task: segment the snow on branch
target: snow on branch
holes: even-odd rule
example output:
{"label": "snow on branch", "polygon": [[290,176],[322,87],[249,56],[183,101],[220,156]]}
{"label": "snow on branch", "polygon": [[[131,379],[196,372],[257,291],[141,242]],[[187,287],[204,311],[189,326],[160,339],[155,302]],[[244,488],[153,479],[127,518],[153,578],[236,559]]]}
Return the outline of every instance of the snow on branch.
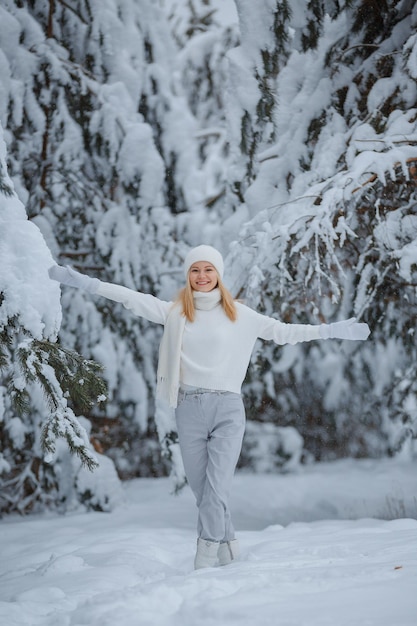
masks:
{"label": "snow on branch", "polygon": [[46,341],[23,341],[17,349],[16,354],[20,371],[25,380],[25,389],[29,382],[36,382],[40,384],[51,410],[51,415],[47,418],[43,428],[41,440],[43,448],[47,454],[47,458],[52,459],[52,454],[55,450],[56,439],[60,437],[65,439],[71,451],[76,454],[89,469],[93,469],[98,465],[91,448],[86,431],[79,423],[72,410],[66,402],[69,397],[80,410],[88,410],[96,403],[98,398],[105,397],[106,387],[104,381],[97,375],[103,368],[93,361],[86,360],[74,351],[65,349]]}

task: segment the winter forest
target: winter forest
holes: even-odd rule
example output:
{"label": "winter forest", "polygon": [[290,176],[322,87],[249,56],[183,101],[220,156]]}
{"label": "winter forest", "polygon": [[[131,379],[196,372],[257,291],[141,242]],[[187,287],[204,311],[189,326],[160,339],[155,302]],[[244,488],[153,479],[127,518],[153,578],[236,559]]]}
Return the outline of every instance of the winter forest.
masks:
{"label": "winter forest", "polygon": [[302,464],[348,458],[416,457],[417,401],[417,4],[410,0],[0,0],[0,514],[69,510],[80,505],[103,512],[112,508],[111,484],[137,477],[171,476],[174,491],[185,483],[172,414],[154,401],[157,356],[162,329],[130,314],[120,305],[50,281],[47,269],[55,262],[95,277],[171,300],[183,283],[182,262],[189,247],[208,242],[221,250],[226,262],[226,283],[234,296],[263,313],[291,323],[328,323],[353,317],[368,323],[372,333],[367,342],[320,342],[280,347],[271,342],[257,344],[243,389],[248,421],[240,465],[246,472],[289,473]]}

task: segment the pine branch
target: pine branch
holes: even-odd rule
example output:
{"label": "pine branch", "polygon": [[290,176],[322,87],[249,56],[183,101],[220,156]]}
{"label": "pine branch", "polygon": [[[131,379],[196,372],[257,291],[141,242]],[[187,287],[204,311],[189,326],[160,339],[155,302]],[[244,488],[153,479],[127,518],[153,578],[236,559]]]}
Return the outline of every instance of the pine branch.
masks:
{"label": "pine branch", "polygon": [[83,24],[88,25],[88,22],[80,15],[78,11],[77,11],[66,2],[63,0],[58,0],[58,3],[65,7],[66,8],[74,14]]}
{"label": "pine branch", "polygon": [[98,363],[85,359],[75,351],[64,349],[58,344],[47,341],[34,340],[22,342],[16,351],[16,357],[21,372],[25,380],[26,385],[12,388],[12,400],[16,409],[23,414],[30,409],[29,397],[25,387],[28,382],[36,382],[40,384],[51,410],[51,415],[47,419],[42,431],[41,444],[45,453],[55,454],[57,438],[64,438],[72,454],[76,454],[88,469],[93,470],[98,464],[91,450],[86,430],[81,427],[72,410],[67,405],[66,396],[70,398],[76,407],[83,410],[90,409],[106,391],[105,382],[98,375],[104,370]]}
{"label": "pine branch", "polygon": [[2,194],[7,197],[11,197],[15,194],[14,193],[10,186],[6,183],[4,181],[1,177],[0,180],[0,194]]}
{"label": "pine branch", "polygon": [[17,415],[24,415],[29,413],[31,405],[30,400],[30,395],[26,389],[18,389],[15,387],[13,378],[10,378],[8,386],[8,392],[14,409]]}
{"label": "pine branch", "polygon": [[59,399],[56,395],[56,391],[45,370],[45,365],[51,366],[64,396],[69,397],[73,403],[76,410],[81,412],[88,411],[98,402],[98,398],[105,396],[107,391],[105,382],[99,375],[104,370],[101,365],[92,360],[87,360],[76,352],[62,347],[58,344],[46,341],[34,340],[27,346],[21,346],[17,352],[20,366],[26,378],[30,381],[38,380],[42,387],[48,402],[53,410],[56,410],[59,404]]}
{"label": "pine branch", "polygon": [[0,370],[4,369],[8,366],[9,362],[9,358],[7,353],[1,345],[0,343]]}
{"label": "pine branch", "polygon": [[58,410],[48,418],[43,428],[41,436],[41,444],[44,451],[50,454],[54,454],[56,450],[56,441],[59,437],[65,439],[72,454],[76,454],[79,458],[82,464],[92,471],[98,467],[98,462],[91,450],[86,432],[80,425],[70,409],[66,408],[62,411]]}

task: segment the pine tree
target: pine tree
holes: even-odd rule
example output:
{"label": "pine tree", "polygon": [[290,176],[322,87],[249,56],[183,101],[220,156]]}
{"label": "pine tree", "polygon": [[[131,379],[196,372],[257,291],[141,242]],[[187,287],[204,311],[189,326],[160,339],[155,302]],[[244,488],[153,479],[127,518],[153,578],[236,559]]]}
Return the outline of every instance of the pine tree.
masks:
{"label": "pine tree", "polygon": [[[100,376],[101,368],[97,363],[87,361],[75,352],[63,349],[56,341],[55,333],[60,320],[59,294],[48,278],[47,267],[52,264],[52,258],[36,226],[26,220],[25,213],[14,192],[12,183],[7,174],[3,133],[0,125],[0,257],[2,270],[0,276],[0,436],[1,443],[0,468],[2,479],[0,512],[18,511],[22,513],[39,508],[57,499],[62,479],[56,458],[57,440],[63,437],[71,451],[91,470],[98,466],[85,431],[76,418],[73,409],[81,411],[91,408],[99,398],[105,399],[105,385]],[[66,476],[64,481],[70,481],[72,477]]]}
{"label": "pine tree", "polygon": [[[245,201],[247,190],[257,177],[259,166],[259,156],[276,138],[276,116],[277,98],[274,81],[280,69],[285,63],[289,49],[289,26],[291,15],[290,3],[285,0],[278,0],[274,3],[251,3],[247,0],[237,0],[241,38],[240,46],[228,53],[230,63],[228,120],[230,132],[231,149],[234,159],[230,166],[229,187],[232,195],[231,199],[235,209]],[[269,29],[253,28],[253,24],[269,23]]]}
{"label": "pine tree", "polygon": [[[179,88],[186,98],[189,109],[195,121],[194,140],[198,156],[201,161],[201,177],[204,182],[203,192],[200,202],[192,206],[187,218],[190,224],[190,229],[199,233],[198,243],[204,240],[221,248],[228,244],[228,235],[224,220],[233,215],[233,207],[230,206],[227,174],[231,145],[226,117],[230,94],[227,88],[229,59],[227,53],[239,44],[239,31],[237,22],[232,19],[224,21],[219,13],[217,5],[209,0],[176,0],[168,3],[168,19],[173,36],[179,47],[177,65]],[[205,221],[209,222],[209,228],[205,227]],[[222,223],[222,230],[217,226]]]}
{"label": "pine tree", "polygon": [[[329,322],[355,315],[368,322],[373,332],[367,344],[344,347],[330,342],[283,349],[265,345],[257,355],[246,386],[250,406],[261,406],[263,419],[274,418],[297,427],[316,459],[341,455],[374,455],[398,453],[403,446],[412,451],[411,441],[416,434],[413,377],[415,357],[414,324],[416,313],[415,267],[416,233],[415,140],[417,100],[414,35],[417,13],[408,2],[395,2],[378,6],[357,1],[335,9],[321,24],[319,4],[314,38],[300,46],[297,36],[273,83],[277,95],[276,138],[262,154],[255,150],[259,168],[243,199],[254,218],[243,227],[229,260],[235,270],[235,289],[253,305],[288,322]],[[238,267],[238,259],[246,258],[245,267]],[[380,14],[388,19],[375,19],[375,10]]]}
{"label": "pine tree", "polygon": [[[186,245],[202,235],[198,224],[199,206],[205,212],[205,181],[201,174],[202,160],[192,134],[197,125],[175,76],[176,45],[161,9],[154,2],[108,1],[105,12],[98,0],[81,0],[76,3],[34,2],[22,9],[12,2],[3,14],[4,32],[6,67],[10,77],[0,113],[7,119],[10,173],[27,206],[28,216],[42,231],[58,263],[69,264],[90,275],[169,299],[174,297],[181,281],[181,261]],[[116,463],[121,476],[126,477],[140,473],[165,474],[169,470],[164,457],[157,450],[158,439],[163,442],[163,452],[169,456],[175,441],[172,420],[157,416],[154,405],[155,368],[161,329],[134,317],[120,306],[64,287],[62,296],[63,320],[60,336],[62,345],[102,364],[109,391],[105,427],[101,416],[87,415],[93,422],[93,434]],[[191,207],[194,212],[188,220],[175,220]]]}

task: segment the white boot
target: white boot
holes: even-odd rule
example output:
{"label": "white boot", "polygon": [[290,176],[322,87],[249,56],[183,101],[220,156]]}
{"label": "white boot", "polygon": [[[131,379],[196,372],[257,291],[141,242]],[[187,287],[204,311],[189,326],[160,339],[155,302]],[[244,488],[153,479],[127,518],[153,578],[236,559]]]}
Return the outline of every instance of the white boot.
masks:
{"label": "white boot", "polygon": [[237,559],[240,555],[240,550],[238,541],[239,540],[235,539],[230,541],[220,543],[218,550],[219,565],[227,565]]}
{"label": "white boot", "polygon": [[197,550],[194,562],[194,568],[197,569],[210,567],[214,567],[217,561],[217,555],[219,547],[219,542],[205,540],[201,538],[198,538],[197,543]]}

